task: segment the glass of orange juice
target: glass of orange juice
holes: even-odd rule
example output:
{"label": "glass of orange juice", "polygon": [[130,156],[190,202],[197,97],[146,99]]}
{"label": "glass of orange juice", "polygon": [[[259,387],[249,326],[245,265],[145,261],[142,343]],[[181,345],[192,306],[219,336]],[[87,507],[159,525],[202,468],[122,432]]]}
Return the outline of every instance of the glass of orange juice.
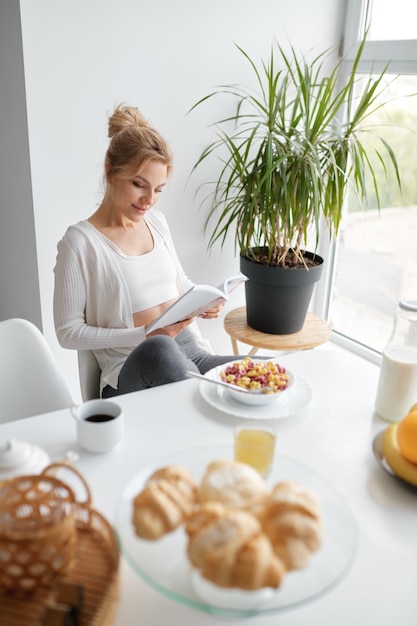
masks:
{"label": "glass of orange juice", "polygon": [[255,468],[265,479],[267,477],[272,467],[275,448],[276,434],[273,429],[265,426],[253,425],[240,426],[235,429],[234,436],[234,457],[236,461],[248,464]]}

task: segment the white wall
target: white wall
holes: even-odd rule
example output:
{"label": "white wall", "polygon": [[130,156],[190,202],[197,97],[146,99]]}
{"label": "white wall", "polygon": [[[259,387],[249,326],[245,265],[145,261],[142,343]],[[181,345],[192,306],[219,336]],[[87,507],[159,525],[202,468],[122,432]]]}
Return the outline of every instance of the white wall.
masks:
{"label": "white wall", "polygon": [[0,319],[6,319],[10,317],[21,317],[30,320],[41,328],[41,312],[31,184],[23,59],[19,3],[14,0],[2,0],[0,8],[0,218]]}
{"label": "white wall", "polygon": [[[232,42],[237,43],[255,57],[267,56],[274,36],[284,44],[288,41],[304,50],[332,47],[339,43],[342,30],[344,0],[200,0],[20,0],[34,212],[43,330],[77,395],[78,387],[75,353],[61,349],[56,342],[52,317],[53,270],[57,243],[68,225],[89,216],[100,199],[103,159],[106,146],[106,118],[118,101],[139,106],[171,143],[175,154],[174,175],[158,206],[166,212],[185,270],[194,281],[215,283],[240,269],[232,247],[222,252],[217,248],[208,254],[202,229],[204,220],[194,199],[194,193],[203,173],[184,190],[184,186],[192,165],[210,136],[207,126],[216,116],[215,103],[187,117],[186,111],[215,84],[246,81],[248,70]],[[220,323],[204,322],[202,329],[216,350],[226,350]],[[244,303],[242,290],[233,303]]]}

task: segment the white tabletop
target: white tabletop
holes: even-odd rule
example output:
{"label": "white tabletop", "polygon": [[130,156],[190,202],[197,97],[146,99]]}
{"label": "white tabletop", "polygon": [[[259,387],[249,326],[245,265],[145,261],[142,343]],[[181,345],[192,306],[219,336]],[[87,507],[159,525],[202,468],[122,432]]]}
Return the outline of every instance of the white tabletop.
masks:
{"label": "white tabletop", "polygon": [[[417,611],[417,493],[406,488],[382,469],[373,457],[372,446],[373,435],[387,425],[374,414],[373,407],[379,371],[375,365],[349,353],[320,349],[286,355],[279,360],[309,382],[313,390],[313,402],[297,416],[274,420],[278,432],[277,452],[301,462],[331,482],[343,496],[348,504],[358,527],[359,541],[354,561],[343,579],[329,592],[305,605],[273,616],[258,616],[251,621],[258,626],[312,626],[392,625],[415,626]],[[119,397],[117,401],[123,406],[126,418],[126,435],[122,446],[107,454],[93,455],[79,449],[75,439],[75,423],[68,410],[0,425],[0,442],[11,438],[31,442],[44,448],[52,460],[59,460],[71,449],[79,453],[78,467],[85,475],[92,489],[95,507],[112,521],[119,494],[131,477],[143,467],[156,464],[166,456],[193,447],[232,444],[232,428],[243,420],[220,412],[211,406],[200,396],[198,380],[187,381]],[[121,575],[121,596],[115,626],[167,626],[174,623],[184,626],[208,626],[218,624],[220,620],[208,614],[182,605],[160,595],[143,581],[122,558]],[[249,624],[247,619],[233,620],[236,625]]]}

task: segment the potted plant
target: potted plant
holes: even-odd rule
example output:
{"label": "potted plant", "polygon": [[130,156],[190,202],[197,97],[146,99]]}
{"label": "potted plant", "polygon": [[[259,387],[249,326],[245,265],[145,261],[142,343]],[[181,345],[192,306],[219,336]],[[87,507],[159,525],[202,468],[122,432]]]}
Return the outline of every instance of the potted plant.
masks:
{"label": "potted plant", "polygon": [[[245,283],[248,324],[255,329],[274,334],[289,334],[302,329],[314,286],[321,274],[323,259],[316,254],[323,225],[329,236],[337,235],[348,185],[352,185],[359,199],[366,207],[367,185],[372,184],[379,202],[377,181],[363,138],[373,130],[364,125],[370,115],[379,107],[377,99],[386,87],[384,80],[385,71],[365,79],[358,75],[358,66],[365,44],[362,40],[350,73],[343,81],[341,59],[327,75],[323,70],[330,51],[322,53],[309,62],[292,48],[287,54],[277,42],[272,46],[269,58],[258,66],[242,48],[237,47],[252,68],[256,84],[256,89],[235,84],[221,86],[197,102],[190,111],[221,94],[234,100],[236,105],[232,113],[215,122],[216,139],[206,147],[192,168],[192,173],[215,155],[222,161],[218,175],[204,201],[211,202],[205,228],[215,220],[208,247],[218,241],[224,246],[228,233],[233,232],[235,245],[240,255],[241,271],[250,279]],[[378,159],[391,162],[400,183],[397,161],[390,146],[380,137],[381,150],[374,148]],[[314,237],[315,244],[312,252],[306,251],[307,237]],[[304,293],[297,297],[299,288],[304,288]],[[275,284],[281,287],[275,296]],[[360,80],[360,91],[355,93]]]}

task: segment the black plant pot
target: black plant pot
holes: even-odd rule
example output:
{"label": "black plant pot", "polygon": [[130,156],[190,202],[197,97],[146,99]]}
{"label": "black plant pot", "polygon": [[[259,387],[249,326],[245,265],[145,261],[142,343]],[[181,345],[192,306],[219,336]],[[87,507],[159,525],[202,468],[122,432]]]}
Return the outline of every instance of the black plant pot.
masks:
{"label": "black plant pot", "polygon": [[282,335],[291,334],[300,331],[304,324],[315,283],[320,279],[324,260],[316,254],[305,252],[305,256],[319,263],[308,269],[300,268],[287,268],[273,267],[254,262],[241,255],[240,260],[240,271],[249,279],[245,283],[247,324],[254,329],[271,334]]}

